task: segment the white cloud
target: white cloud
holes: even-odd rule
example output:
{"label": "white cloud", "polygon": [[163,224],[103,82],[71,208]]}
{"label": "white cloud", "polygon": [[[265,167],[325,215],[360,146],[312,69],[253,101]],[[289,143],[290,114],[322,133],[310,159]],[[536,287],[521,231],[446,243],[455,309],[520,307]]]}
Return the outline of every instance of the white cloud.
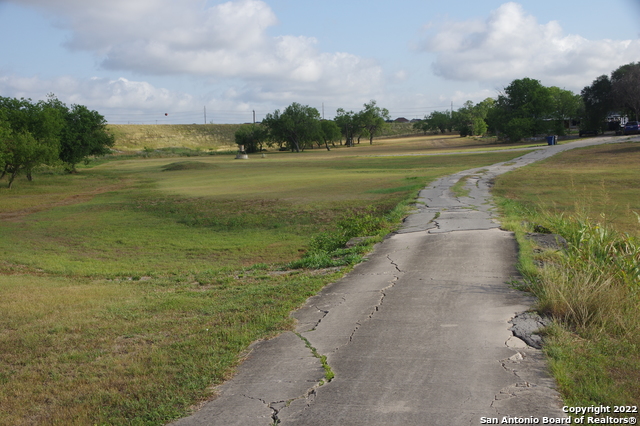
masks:
{"label": "white cloud", "polygon": [[381,69],[375,62],[350,54],[338,52],[331,53],[317,51],[315,38],[289,35],[272,36],[267,32],[279,22],[270,7],[263,0],[234,0],[208,7],[203,0],[111,0],[107,2],[80,0],[19,0],[20,4],[45,9],[58,18],[57,25],[71,31],[72,36],[66,45],[71,50],[88,51],[96,55],[101,66],[106,70],[134,72],[143,75],[187,75],[207,78],[211,83],[225,79],[242,79],[253,85],[259,80],[272,87],[287,87],[288,92],[294,87],[302,87],[309,91],[326,94],[332,90],[346,91],[354,95],[363,94],[382,82]]}
{"label": "white cloud", "polygon": [[49,80],[32,77],[10,76],[0,76],[0,92],[7,96],[40,100],[44,99],[46,94],[52,93],[64,103],[85,105],[106,115],[108,111],[123,110],[138,112],[164,111],[168,110],[177,111],[196,108],[202,108],[202,103],[187,94],[156,87],[146,82],[132,81],[122,78],[111,80],[102,78],[80,79],[64,76]]}
{"label": "white cloud", "polygon": [[404,70],[398,70],[400,71],[396,71],[393,76],[398,81],[403,81],[407,79],[408,77],[408,75],[406,71]]}
{"label": "white cloud", "polygon": [[445,97],[441,97],[440,100],[444,102],[448,100],[452,101],[456,109],[463,105],[466,102],[470,100],[475,103],[478,103],[488,98],[495,98],[498,92],[487,89],[477,91],[471,92],[458,91],[460,90],[455,91],[449,98]]}
{"label": "white cloud", "polygon": [[534,16],[527,14],[520,4],[511,2],[504,4],[492,12],[486,20],[474,20],[463,22],[450,22],[428,27],[437,31],[426,40],[423,46],[424,50],[437,53],[433,68],[436,75],[452,80],[465,81],[477,81],[485,83],[506,85],[514,79],[528,77],[540,80],[546,85],[555,85],[569,89],[578,90],[592,82],[597,76],[609,73],[621,65],[640,60],[640,40],[588,40],[578,35],[565,35],[559,23],[554,20],[541,25]]}
{"label": "white cloud", "polygon": [[[66,105],[81,104],[98,111],[110,122],[115,124],[132,123],[201,123],[203,118],[203,107],[206,107],[208,122],[212,120],[217,123],[250,122],[253,110],[258,110],[258,119],[276,109],[282,109],[292,102],[302,102],[318,108],[328,99],[340,106],[350,103],[362,104],[370,99],[365,95],[356,97],[346,94],[327,97],[301,84],[288,86],[282,83],[273,83],[269,85],[253,84],[226,85],[219,89],[197,95],[155,86],[147,81],[136,81],[123,78],[112,79],[95,77],[86,79],[67,76],[45,79],[36,76],[0,75],[0,95],[17,98],[29,98],[35,101],[46,99],[47,94],[52,93]],[[166,111],[170,116],[163,116]]]}

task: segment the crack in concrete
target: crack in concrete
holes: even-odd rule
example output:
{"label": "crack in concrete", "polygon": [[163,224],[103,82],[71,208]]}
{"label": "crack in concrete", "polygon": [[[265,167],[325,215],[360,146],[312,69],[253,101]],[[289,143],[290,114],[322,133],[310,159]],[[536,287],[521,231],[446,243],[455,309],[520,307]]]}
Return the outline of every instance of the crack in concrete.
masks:
{"label": "crack in concrete", "polygon": [[[318,319],[318,320],[315,324],[309,331],[311,331],[316,330],[319,325],[326,316],[328,315],[329,311],[330,310],[324,310],[317,307],[317,305],[313,305],[314,308],[318,311],[322,313],[323,313],[322,317]],[[345,300],[345,299],[343,296],[343,304]],[[339,306],[341,304],[339,304],[335,306]]]}
{"label": "crack in concrete", "polygon": [[273,426],[281,422],[278,418],[278,414],[280,410],[273,407],[272,404],[276,404],[278,402],[267,403],[267,401],[261,398],[249,396],[249,395],[242,394],[239,396],[241,396],[248,399],[259,401],[272,411],[271,418],[273,421]]}
{"label": "crack in concrete", "polygon": [[[403,273],[405,272],[401,270],[396,262],[392,259],[390,253],[389,255],[388,253],[387,258],[391,264],[392,265],[394,266],[398,273]],[[398,278],[397,276],[396,278]]]}
{"label": "crack in concrete", "polygon": [[273,402],[268,405],[273,412],[272,416],[273,424],[274,425],[280,424],[281,422],[280,418],[279,418],[281,410],[285,408],[290,406],[294,401],[302,400],[303,399],[307,400],[305,409],[309,408],[311,404],[315,399],[316,393],[316,389],[324,383],[319,383],[310,389],[303,395],[299,397],[290,399],[285,401],[281,401]]}
{"label": "crack in concrete", "polygon": [[495,404],[506,399],[517,398],[518,396],[517,391],[524,388],[530,388],[537,387],[537,385],[526,381],[521,381],[502,389],[499,393],[495,395],[490,407],[495,410],[495,411],[498,416],[507,415],[503,413],[502,414],[499,408],[495,406]]}
{"label": "crack in concrete", "polygon": [[[275,401],[267,403],[266,400],[259,398],[243,394],[242,396],[251,399],[260,401],[268,407],[272,412],[271,418],[273,422],[272,425],[276,425],[282,423],[279,417],[282,409],[290,406],[295,401],[306,399],[306,408],[308,408],[315,399],[317,389],[321,386],[331,381],[333,377],[329,378],[326,375],[325,378],[318,381],[301,395],[297,397],[286,400]],[[316,349],[312,346],[308,340],[301,335],[296,333],[296,334],[305,344],[314,357],[318,358],[326,369],[325,364],[330,368],[326,360],[326,356],[319,354]]]}
{"label": "crack in concrete", "polygon": [[[374,306],[372,312],[364,319],[366,320],[362,322],[358,321],[355,323],[355,327],[352,331],[349,337],[348,342],[344,345],[338,347],[331,353],[336,353],[342,348],[352,342],[355,335],[364,322],[372,319],[376,312],[378,312],[381,305],[382,305],[387,294],[386,293],[389,289],[394,287],[401,277],[398,275],[394,275],[388,286],[385,287],[380,290],[380,297],[378,303]],[[391,259],[390,255],[385,256],[389,262],[396,270],[400,274],[404,274],[404,273],[395,262]],[[377,275],[385,275],[383,274],[374,274]]]}
{"label": "crack in concrete", "polygon": [[[516,350],[516,353],[510,357],[499,361],[501,365],[506,372],[514,374],[518,379],[521,379],[516,370],[507,366],[508,362],[514,362],[516,363],[521,361],[524,360],[524,359],[526,355],[524,355],[520,352]],[[507,346],[506,343],[505,341],[505,346]]]}
{"label": "crack in concrete", "polygon": [[[379,311],[380,307],[383,303],[386,296],[386,291],[394,286],[400,277],[399,276],[395,276],[390,282],[388,286],[380,290],[381,295],[379,300],[365,320],[366,321],[371,320],[375,314],[375,313]],[[357,332],[363,323],[358,321],[355,327],[349,337],[348,344],[352,342],[356,332]],[[335,349],[334,353],[340,349],[346,345],[344,345]],[[399,272],[401,272],[393,262],[389,259]]]}
{"label": "crack in concrete", "polygon": [[516,353],[510,357],[499,361],[502,367],[506,372],[514,375],[517,381],[513,384],[502,389],[501,389],[499,393],[495,395],[493,400],[490,406],[496,411],[497,415],[503,415],[495,404],[506,399],[514,398],[518,397],[518,391],[524,388],[532,388],[537,387],[537,385],[526,380],[521,377],[516,369],[509,366],[509,364],[513,363],[517,364],[525,360],[527,354],[516,350]]}

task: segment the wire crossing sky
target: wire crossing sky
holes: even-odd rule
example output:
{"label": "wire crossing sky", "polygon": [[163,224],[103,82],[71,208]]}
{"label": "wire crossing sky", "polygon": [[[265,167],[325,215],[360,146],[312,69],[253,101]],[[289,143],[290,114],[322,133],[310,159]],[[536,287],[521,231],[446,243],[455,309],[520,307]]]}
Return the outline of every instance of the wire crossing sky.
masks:
{"label": "wire crossing sky", "polygon": [[640,61],[640,0],[582,0],[462,1],[407,0],[401,3],[378,0],[325,0],[321,2],[300,0],[237,0],[225,1],[185,0],[0,0],[0,96],[45,99],[50,92],[67,104],[83,104],[102,113],[110,123],[236,123],[262,119],[268,113],[296,102],[314,107],[332,119],[337,108],[356,111],[373,98],[394,117],[420,118],[435,110],[458,109],[467,99],[476,102],[495,96],[514,79],[528,77],[578,93],[595,78],[627,63]]}

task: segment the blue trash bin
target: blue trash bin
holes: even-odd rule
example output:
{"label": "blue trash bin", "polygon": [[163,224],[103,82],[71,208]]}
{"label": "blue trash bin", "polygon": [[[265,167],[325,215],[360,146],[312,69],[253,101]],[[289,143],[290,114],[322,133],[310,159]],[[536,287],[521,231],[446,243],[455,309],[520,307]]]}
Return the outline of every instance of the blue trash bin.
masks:
{"label": "blue trash bin", "polygon": [[547,136],[546,139],[547,139],[548,145],[554,145],[554,136]]}

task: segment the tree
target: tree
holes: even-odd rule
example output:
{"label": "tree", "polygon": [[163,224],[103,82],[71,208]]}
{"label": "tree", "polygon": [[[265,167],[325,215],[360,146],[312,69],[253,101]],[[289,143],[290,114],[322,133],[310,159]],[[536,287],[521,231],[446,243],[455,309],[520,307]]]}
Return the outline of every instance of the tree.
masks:
{"label": "tree", "polygon": [[549,90],[536,79],[524,78],[511,82],[498,97],[494,107],[490,111],[487,117],[490,126],[498,132],[502,132],[512,141],[517,141],[525,137],[546,133],[549,127],[547,120],[552,110],[552,99]]}
{"label": "tree", "polygon": [[19,172],[26,171],[28,179],[32,181],[31,174],[31,170],[36,166],[42,164],[49,164],[56,159],[57,154],[57,150],[55,146],[42,143],[35,138],[30,132],[14,132],[8,140],[6,145],[9,153],[5,166],[5,171],[9,176],[8,188],[11,188],[14,181]]}
{"label": "tree", "polygon": [[465,102],[464,106],[453,113],[452,121],[454,129],[460,132],[461,137],[476,135],[477,136],[483,135],[487,132],[488,128],[487,124],[485,120],[494,103],[494,99],[488,98],[476,105],[475,106],[472,101]]}
{"label": "tree", "polygon": [[243,146],[245,152],[250,153],[259,152],[263,150],[263,146],[267,141],[268,135],[268,131],[264,126],[252,124],[241,126],[235,133],[235,141],[239,146]]}
{"label": "tree", "polygon": [[75,173],[77,164],[91,156],[108,154],[115,141],[115,137],[106,129],[106,119],[96,111],[89,110],[86,106],[73,104],[70,109],[67,108],[55,98],[50,98],[49,102],[64,111],[65,125],[62,131],[60,141],[60,158],[63,162],[67,171],[71,173]]}
{"label": "tree", "polygon": [[328,143],[331,142],[335,147],[335,141],[340,140],[341,136],[340,128],[338,126],[335,121],[329,120],[322,120],[320,124],[321,124],[321,137],[325,144],[326,150],[330,151]]}
{"label": "tree", "polygon": [[281,113],[278,109],[273,113],[267,114],[265,118],[262,122],[269,130],[272,139],[284,141],[292,151],[299,152],[320,138],[320,114],[316,108],[302,105],[294,102]]}
{"label": "tree", "polygon": [[612,72],[611,77],[612,101],[614,107],[619,108],[623,110],[627,110],[629,115],[633,116],[636,121],[640,119],[640,62],[638,63],[632,63],[624,65]]}
{"label": "tree", "polygon": [[453,127],[453,125],[450,113],[447,111],[442,112],[440,111],[432,111],[429,115],[424,117],[424,119],[414,124],[413,126],[415,129],[422,130],[425,134],[429,131],[445,133],[447,130],[451,130]]}
{"label": "tree", "polygon": [[346,111],[342,108],[338,108],[334,120],[339,128],[342,134],[345,138],[345,142],[346,146],[353,146],[354,135],[359,132],[359,124],[358,119],[353,111]]}
{"label": "tree", "polygon": [[584,110],[580,126],[582,131],[591,131],[602,132],[605,130],[606,120],[613,106],[612,97],[612,87],[610,79],[607,75],[601,75],[594,80],[591,85],[583,88],[581,92],[581,96],[584,104]]}
{"label": "tree", "polygon": [[548,88],[552,99],[552,107],[550,117],[553,121],[553,129],[554,133],[561,136],[565,135],[565,129],[564,122],[578,117],[580,111],[582,107],[582,98],[570,91],[558,88],[558,87],[553,86]]}
{"label": "tree", "polygon": [[33,103],[30,99],[17,99],[0,97],[0,115],[5,121],[3,125],[3,140],[2,145],[4,152],[2,156],[4,165],[2,176],[9,175],[9,188],[11,188],[16,177],[20,172],[24,172],[31,181],[33,168],[41,164],[53,164],[59,160],[60,134],[64,126],[64,119],[60,111],[44,102]]}
{"label": "tree", "polygon": [[0,109],[0,179],[4,177],[4,173],[6,161],[6,158],[8,154],[8,148],[7,146],[8,140],[11,134],[11,129],[6,117],[6,113],[4,109]]}
{"label": "tree", "polygon": [[370,102],[364,104],[364,110],[358,113],[360,124],[366,131],[370,141],[372,145],[373,138],[379,134],[387,125],[386,121],[390,119],[389,111],[385,108],[378,107],[375,100],[371,100]]}
{"label": "tree", "polygon": [[425,135],[426,135],[429,130],[430,130],[428,126],[427,118],[425,115],[424,119],[417,121],[412,125],[413,129],[422,131]]}

